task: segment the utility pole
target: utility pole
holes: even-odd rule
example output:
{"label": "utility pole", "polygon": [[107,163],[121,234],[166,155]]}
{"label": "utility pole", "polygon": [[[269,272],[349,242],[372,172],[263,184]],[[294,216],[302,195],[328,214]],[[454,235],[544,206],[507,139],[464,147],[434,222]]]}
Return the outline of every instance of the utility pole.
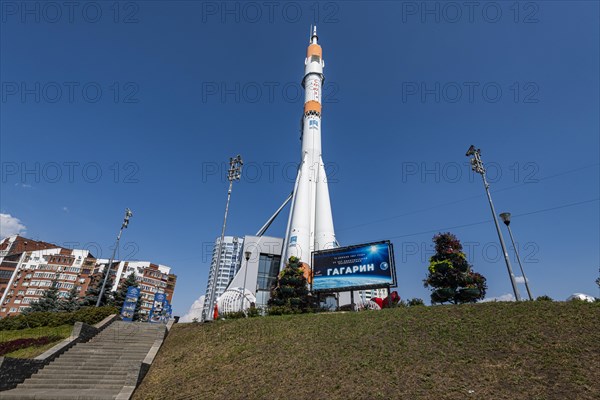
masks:
{"label": "utility pole", "polygon": [[[231,197],[233,181],[239,180],[241,176],[243,161],[240,155],[238,155],[234,158],[230,158],[230,166],[228,172],[229,187],[228,190],[225,212],[220,239],[218,246],[218,250],[215,268],[214,269],[213,280],[211,288],[210,298],[205,300],[205,305],[203,308],[202,317],[202,321],[206,321],[208,316],[206,311],[215,309],[214,308],[216,298],[215,294],[220,267],[221,254],[225,233],[229,205]],[[208,299],[208,307],[206,307],[206,302]]]}
{"label": "utility pole", "polygon": [[516,281],[513,273],[505,243],[502,235],[489,189],[489,184],[487,181],[485,173],[486,173],[481,157],[481,153],[480,149],[476,149],[472,144],[465,155],[468,157],[472,156],[470,163],[474,172],[481,174],[487,196],[489,202],[495,225],[500,242],[504,257],[514,294],[517,301],[521,301],[521,298],[516,285]]}

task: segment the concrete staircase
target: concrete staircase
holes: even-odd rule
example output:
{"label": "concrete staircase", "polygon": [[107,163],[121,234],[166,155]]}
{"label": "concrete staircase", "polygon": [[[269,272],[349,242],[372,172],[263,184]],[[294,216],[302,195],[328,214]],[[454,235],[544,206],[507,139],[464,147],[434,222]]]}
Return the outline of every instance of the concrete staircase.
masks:
{"label": "concrete staircase", "polygon": [[161,324],[138,323],[115,321],[88,342],[77,344],[14,389],[0,392],[0,399],[128,399],[137,382],[142,362],[157,340],[162,341],[167,328]]}

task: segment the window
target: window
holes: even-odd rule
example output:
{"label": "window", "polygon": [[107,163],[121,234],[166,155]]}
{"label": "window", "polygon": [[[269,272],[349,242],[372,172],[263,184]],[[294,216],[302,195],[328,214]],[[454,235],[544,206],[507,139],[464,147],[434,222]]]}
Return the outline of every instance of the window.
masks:
{"label": "window", "polygon": [[272,285],[276,282],[277,276],[278,276],[281,257],[276,255],[260,254],[259,262],[258,277],[258,290],[270,290]]}
{"label": "window", "polygon": [[17,308],[13,307],[11,307],[10,310],[11,313],[17,312]]}
{"label": "window", "polygon": [[12,275],[13,271],[7,270],[0,270],[0,279],[10,279]]}

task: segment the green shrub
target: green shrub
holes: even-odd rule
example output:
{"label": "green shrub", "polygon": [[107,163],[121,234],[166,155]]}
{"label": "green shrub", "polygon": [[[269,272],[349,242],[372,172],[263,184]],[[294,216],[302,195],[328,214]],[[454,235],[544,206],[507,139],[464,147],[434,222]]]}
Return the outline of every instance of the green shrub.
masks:
{"label": "green shrub", "polygon": [[415,298],[408,300],[407,303],[408,306],[421,306],[425,305],[423,300],[419,298]]}
{"label": "green shrub", "polygon": [[283,315],[300,313],[302,311],[292,309],[291,307],[287,306],[277,306],[273,305],[268,308],[267,312],[269,316],[278,315]]}
{"label": "green shrub", "polygon": [[5,330],[14,330],[41,327],[54,327],[67,324],[71,325],[79,321],[91,325],[95,324],[112,314],[118,314],[118,310],[110,306],[104,307],[85,307],[73,312],[33,312],[26,315],[22,314],[16,316],[12,316],[0,319],[0,331]]}
{"label": "green shrub", "polygon": [[550,297],[546,295],[541,295],[543,296],[538,296],[536,299],[536,301],[552,301],[554,300]]}
{"label": "green shrub", "polygon": [[236,319],[245,318],[246,314],[242,311],[238,311],[234,312],[224,313],[219,315],[219,319],[229,320],[230,319]]}
{"label": "green shrub", "polygon": [[247,317],[253,318],[251,317],[258,317],[263,315],[262,310],[262,308],[252,307],[251,307],[246,311]]}

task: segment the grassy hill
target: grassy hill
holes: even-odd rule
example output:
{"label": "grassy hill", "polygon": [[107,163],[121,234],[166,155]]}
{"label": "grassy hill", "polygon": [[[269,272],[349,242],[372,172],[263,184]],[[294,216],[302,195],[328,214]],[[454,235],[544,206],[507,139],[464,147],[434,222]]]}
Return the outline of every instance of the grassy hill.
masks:
{"label": "grassy hill", "polygon": [[489,303],[457,306],[415,307],[356,313],[335,313],[257,318],[216,322],[211,324],[180,324],[174,326],[144,381],[135,394],[134,399],[363,399],[596,399],[600,398],[600,304],[578,303],[523,302],[519,303]]}

